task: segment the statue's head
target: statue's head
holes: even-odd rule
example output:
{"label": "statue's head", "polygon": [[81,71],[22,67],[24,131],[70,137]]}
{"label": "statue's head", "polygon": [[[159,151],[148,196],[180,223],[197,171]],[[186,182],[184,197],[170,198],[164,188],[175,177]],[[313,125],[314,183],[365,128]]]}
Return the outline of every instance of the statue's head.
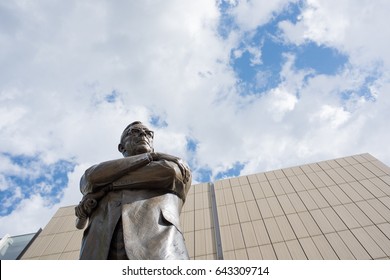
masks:
{"label": "statue's head", "polygon": [[120,142],[118,146],[118,149],[125,157],[154,151],[153,145],[153,141],[154,133],[139,121],[135,121],[128,125],[124,130],[121,136]]}

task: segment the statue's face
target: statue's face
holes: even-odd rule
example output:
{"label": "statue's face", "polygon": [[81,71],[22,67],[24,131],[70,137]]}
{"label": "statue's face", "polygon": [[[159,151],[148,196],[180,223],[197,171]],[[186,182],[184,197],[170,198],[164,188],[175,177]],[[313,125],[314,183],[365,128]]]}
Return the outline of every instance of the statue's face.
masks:
{"label": "statue's face", "polygon": [[122,144],[120,144],[119,149],[122,153],[126,152],[127,156],[135,155],[154,151],[153,150],[153,139],[154,133],[145,126],[141,124],[136,124],[130,127],[129,127],[122,141]]}

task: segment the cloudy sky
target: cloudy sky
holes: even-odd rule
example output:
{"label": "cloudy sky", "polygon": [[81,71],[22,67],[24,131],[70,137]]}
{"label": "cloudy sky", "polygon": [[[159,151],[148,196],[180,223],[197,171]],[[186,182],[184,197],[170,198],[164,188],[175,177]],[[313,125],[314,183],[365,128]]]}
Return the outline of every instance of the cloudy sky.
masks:
{"label": "cloudy sky", "polygon": [[390,136],[389,132],[390,106],[390,37],[389,20],[390,0],[324,0],[290,1],[286,0],[218,1],[150,0],[146,1],[72,0],[65,1],[43,0],[0,0],[0,237],[34,232],[45,225],[59,207],[80,202],[79,180],[85,169],[98,162],[121,157],[117,149],[120,134],[126,125],[135,120],[142,120],[155,131],[155,150],[180,156],[190,164],[195,182],[208,182],[231,176],[243,175],[367,152],[390,166]]}

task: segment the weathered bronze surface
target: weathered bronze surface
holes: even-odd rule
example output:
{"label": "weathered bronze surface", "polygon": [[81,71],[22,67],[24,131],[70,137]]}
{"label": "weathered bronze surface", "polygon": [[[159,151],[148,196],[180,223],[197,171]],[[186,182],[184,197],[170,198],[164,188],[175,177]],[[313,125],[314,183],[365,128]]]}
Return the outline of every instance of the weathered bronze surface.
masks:
{"label": "weathered bronze surface", "polygon": [[124,129],[118,149],[124,156],[124,158],[103,162],[93,166],[86,170],[80,181],[80,189],[84,197],[76,208],[76,228],[83,229],[88,219],[88,225],[84,232],[80,254],[80,259],[189,259],[179,222],[179,216],[188,191],[191,185],[191,173],[188,167],[180,158],[166,154],[154,152],[153,143],[154,133],[140,122],[133,122]]}

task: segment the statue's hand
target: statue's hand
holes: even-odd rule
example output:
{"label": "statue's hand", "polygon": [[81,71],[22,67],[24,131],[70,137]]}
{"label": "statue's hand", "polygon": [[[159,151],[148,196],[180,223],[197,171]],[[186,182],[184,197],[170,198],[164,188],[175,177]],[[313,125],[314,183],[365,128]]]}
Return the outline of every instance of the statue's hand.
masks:
{"label": "statue's hand", "polygon": [[152,156],[153,160],[154,161],[165,160],[173,162],[178,166],[181,172],[183,178],[183,182],[186,183],[188,182],[191,174],[191,172],[189,168],[186,163],[185,163],[179,158],[178,157],[162,153],[157,153],[153,152],[149,154]]}

